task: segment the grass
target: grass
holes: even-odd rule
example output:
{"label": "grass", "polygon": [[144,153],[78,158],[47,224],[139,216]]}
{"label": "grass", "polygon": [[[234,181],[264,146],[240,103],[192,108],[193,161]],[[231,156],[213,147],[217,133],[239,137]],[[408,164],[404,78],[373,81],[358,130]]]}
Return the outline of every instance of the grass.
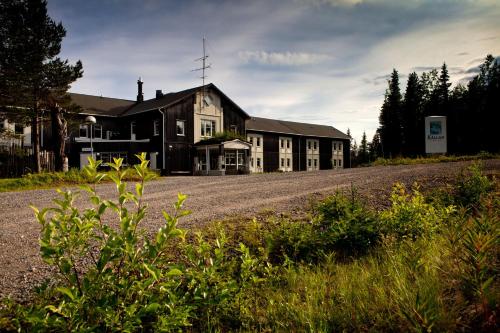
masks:
{"label": "grass", "polygon": [[[53,188],[65,186],[70,186],[90,183],[91,179],[82,171],[78,169],[71,169],[67,172],[44,172],[37,174],[28,174],[18,178],[8,178],[0,179],[0,192],[17,191]],[[127,172],[128,176],[123,180],[134,181],[138,178],[134,176],[132,172]]]}
{"label": "grass", "polygon": [[373,162],[366,166],[376,166],[399,165],[408,165],[419,164],[440,163],[453,162],[464,161],[481,160],[492,159],[496,159],[500,158],[500,154],[495,154],[484,152],[474,155],[464,155],[460,156],[448,155],[433,156],[427,157],[406,158],[402,157],[389,159],[383,158],[378,158]]}

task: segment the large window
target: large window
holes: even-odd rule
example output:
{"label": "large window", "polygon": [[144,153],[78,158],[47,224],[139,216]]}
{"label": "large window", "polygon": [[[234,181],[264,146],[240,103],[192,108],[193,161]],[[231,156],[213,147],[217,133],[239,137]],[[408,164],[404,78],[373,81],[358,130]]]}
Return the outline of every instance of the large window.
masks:
{"label": "large window", "polygon": [[185,136],[185,121],[183,120],[177,120],[176,123],[176,134],[179,136]]}
{"label": "large window", "polygon": [[235,157],[235,153],[230,152],[226,152],[225,155],[225,165],[235,165],[236,163]]}
{"label": "large window", "polygon": [[213,137],[215,133],[216,129],[216,122],[212,120],[208,120],[202,119],[201,122],[201,137]]}

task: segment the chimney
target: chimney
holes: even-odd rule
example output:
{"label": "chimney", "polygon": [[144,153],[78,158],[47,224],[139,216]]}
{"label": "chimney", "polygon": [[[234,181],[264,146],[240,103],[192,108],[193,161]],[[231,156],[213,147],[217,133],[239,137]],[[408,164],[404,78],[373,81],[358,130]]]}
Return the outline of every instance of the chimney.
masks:
{"label": "chimney", "polygon": [[156,99],[158,99],[164,96],[163,95],[161,88],[160,90],[156,90]]}
{"label": "chimney", "polygon": [[142,89],[143,81],[142,82],[141,78],[140,76],[137,82],[138,88],[137,102],[143,102],[144,98]]}

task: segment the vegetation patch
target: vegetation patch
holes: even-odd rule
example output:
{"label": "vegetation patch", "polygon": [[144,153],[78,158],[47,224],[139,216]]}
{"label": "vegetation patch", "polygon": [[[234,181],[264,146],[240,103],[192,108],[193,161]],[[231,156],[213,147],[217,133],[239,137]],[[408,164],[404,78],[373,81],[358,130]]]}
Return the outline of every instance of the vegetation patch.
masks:
{"label": "vegetation patch", "polygon": [[[498,276],[500,203],[498,181],[483,177],[477,164],[462,172],[456,186],[425,194],[416,185],[411,189],[395,184],[388,208],[376,211],[362,203],[354,192],[349,196],[339,193],[314,204],[308,218],[296,222],[287,216],[263,215],[258,218],[216,223],[194,233],[178,228],[178,220],[190,213],[182,207],[187,197],[181,193],[171,210],[163,211],[164,224],[151,238],[140,227],[148,208],[142,200],[146,181],[154,177],[148,170],[144,154],[133,170],[138,180],[134,191],[128,191],[120,158],[111,164],[114,173],[98,172],[99,162],[92,161],[84,172],[96,184],[106,177],[116,184],[117,197],[114,201],[100,198],[95,186],[82,185],[92,206],[82,212],[72,204],[77,193],[61,191],[55,207],[40,209],[32,207],[41,226],[40,246],[42,259],[59,271],[55,284],[39,288],[32,304],[24,305],[7,299],[0,302],[0,328],[4,331],[37,331],[50,332],[83,331],[186,331],[201,332],[224,331],[437,331],[492,332],[498,328],[500,282]],[[117,219],[119,227],[114,229],[103,222],[102,215],[109,211]]]}

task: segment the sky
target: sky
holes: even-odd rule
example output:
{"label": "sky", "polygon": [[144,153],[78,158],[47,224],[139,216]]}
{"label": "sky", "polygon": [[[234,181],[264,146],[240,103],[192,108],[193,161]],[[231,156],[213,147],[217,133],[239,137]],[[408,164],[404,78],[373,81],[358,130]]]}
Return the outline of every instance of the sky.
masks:
{"label": "sky", "polygon": [[144,82],[144,97],[154,98],[156,89],[162,89],[164,93],[178,91],[201,85],[200,72],[191,71],[202,66],[194,60],[202,56],[202,38],[206,38],[208,59],[207,82],[212,82],[251,116],[330,125],[346,133],[348,127],[358,144],[364,131],[370,142],[378,125],[378,118],[389,76],[393,68],[399,70],[403,92],[408,73],[415,71],[419,74],[447,63],[452,83],[465,82],[488,54],[500,56],[500,0],[235,0],[219,1],[185,0],[181,1],[155,0],[48,0],[49,15],[57,22],[61,21],[67,31],[60,57],[73,61],[82,60],[85,75],[73,84],[71,91],[80,93],[135,100],[137,93],[137,81],[140,76]]}

